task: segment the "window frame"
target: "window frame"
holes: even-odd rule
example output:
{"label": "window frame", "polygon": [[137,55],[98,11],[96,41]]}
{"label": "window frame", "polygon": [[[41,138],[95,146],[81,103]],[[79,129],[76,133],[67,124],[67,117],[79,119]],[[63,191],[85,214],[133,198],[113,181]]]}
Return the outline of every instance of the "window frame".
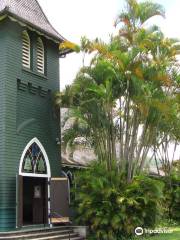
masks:
{"label": "window frame", "polygon": [[41,38],[42,37],[38,37],[37,39],[36,46],[36,69],[38,73],[45,75],[45,50],[44,43]]}
{"label": "window frame", "polygon": [[28,30],[24,30],[22,33],[22,66],[25,68],[30,69],[31,67],[31,40],[27,31]]}
{"label": "window frame", "polygon": [[[26,146],[23,151],[21,157],[19,167],[19,175],[23,176],[38,177],[46,177],[50,178],[51,176],[51,172],[50,165],[49,161],[48,156],[43,146],[39,140],[35,137],[26,145]],[[29,148],[33,143],[36,143],[38,145],[42,152],[44,156],[45,161],[47,169],[47,173],[45,174],[32,173],[24,172],[22,171],[24,158],[26,153]]]}

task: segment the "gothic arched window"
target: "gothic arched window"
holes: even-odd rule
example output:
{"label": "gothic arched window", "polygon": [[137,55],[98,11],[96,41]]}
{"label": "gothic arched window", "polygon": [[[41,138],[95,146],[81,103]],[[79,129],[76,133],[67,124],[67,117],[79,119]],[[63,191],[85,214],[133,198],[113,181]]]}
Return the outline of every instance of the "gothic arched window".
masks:
{"label": "gothic arched window", "polygon": [[22,172],[27,173],[43,174],[47,174],[47,168],[44,155],[43,154],[39,146],[35,142],[30,145],[30,146],[27,150],[24,156],[22,167]]}
{"label": "gothic arched window", "polygon": [[30,68],[30,39],[28,34],[27,31],[23,31],[22,36],[22,63],[23,67]]}
{"label": "gothic arched window", "polygon": [[44,74],[44,45],[40,37],[39,39],[38,37],[37,42],[37,71],[43,74]]}

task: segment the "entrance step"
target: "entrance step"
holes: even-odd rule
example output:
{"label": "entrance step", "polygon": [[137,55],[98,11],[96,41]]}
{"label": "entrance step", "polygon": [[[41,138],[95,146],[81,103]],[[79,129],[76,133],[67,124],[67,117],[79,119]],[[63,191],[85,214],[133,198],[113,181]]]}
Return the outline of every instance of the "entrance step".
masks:
{"label": "entrance step", "polygon": [[84,240],[86,239],[78,235],[78,233],[75,233],[73,229],[73,227],[68,227],[65,226],[61,227],[45,228],[29,230],[16,230],[18,231],[0,233],[0,240],[43,240]]}

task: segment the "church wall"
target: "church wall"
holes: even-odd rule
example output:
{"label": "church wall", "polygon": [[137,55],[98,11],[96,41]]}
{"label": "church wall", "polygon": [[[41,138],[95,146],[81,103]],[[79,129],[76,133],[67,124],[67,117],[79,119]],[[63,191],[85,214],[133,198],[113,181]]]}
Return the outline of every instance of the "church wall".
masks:
{"label": "church wall", "polygon": [[[56,145],[56,138],[59,137],[59,121],[53,112],[52,103],[52,95],[53,91],[58,89],[59,83],[59,71],[58,46],[50,41],[43,39],[47,48],[46,54],[47,56],[47,76],[45,77],[35,71],[36,61],[34,49],[33,52],[33,69],[29,71],[22,68],[22,62],[21,35],[23,28],[19,24],[6,19],[0,23],[0,110],[0,183],[0,231],[11,229],[16,227],[16,175],[18,175],[19,165],[21,154],[27,144],[32,138],[37,137],[44,147],[50,160],[51,173],[53,177],[60,175],[60,161],[59,146]],[[37,36],[35,32],[29,32],[31,37],[33,48],[35,49]]]}

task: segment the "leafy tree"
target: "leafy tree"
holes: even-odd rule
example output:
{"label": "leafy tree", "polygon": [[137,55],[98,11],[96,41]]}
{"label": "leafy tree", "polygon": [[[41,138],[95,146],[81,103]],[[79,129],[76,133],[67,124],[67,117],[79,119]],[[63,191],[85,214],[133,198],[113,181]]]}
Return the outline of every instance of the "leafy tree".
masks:
{"label": "leafy tree", "polygon": [[[119,16],[115,23],[116,27],[120,26],[118,36],[112,36],[109,43],[105,43],[97,38],[94,42],[83,37],[82,46],[82,51],[90,53],[95,52],[95,55],[89,67],[83,67],[78,74],[72,85],[67,87],[65,91],[54,98],[59,105],[71,107],[74,111],[74,116],[84,122],[88,127],[88,135],[85,136],[90,139],[100,162],[105,162],[108,170],[112,170],[115,164],[116,170],[121,174],[125,171],[127,181],[131,182],[134,176],[142,172],[146,159],[149,154],[160,156],[160,152],[163,152],[163,157],[167,152],[167,142],[173,142],[177,145],[180,139],[180,127],[179,76],[179,65],[177,59],[180,47],[178,40],[166,38],[157,26],[151,26],[145,28],[145,24],[151,17],[159,15],[164,17],[164,10],[161,5],[149,2],[149,1],[139,3],[135,0],[126,0],[127,7]],[[165,158],[166,165],[171,163]],[[169,166],[167,173],[171,171]]]}

